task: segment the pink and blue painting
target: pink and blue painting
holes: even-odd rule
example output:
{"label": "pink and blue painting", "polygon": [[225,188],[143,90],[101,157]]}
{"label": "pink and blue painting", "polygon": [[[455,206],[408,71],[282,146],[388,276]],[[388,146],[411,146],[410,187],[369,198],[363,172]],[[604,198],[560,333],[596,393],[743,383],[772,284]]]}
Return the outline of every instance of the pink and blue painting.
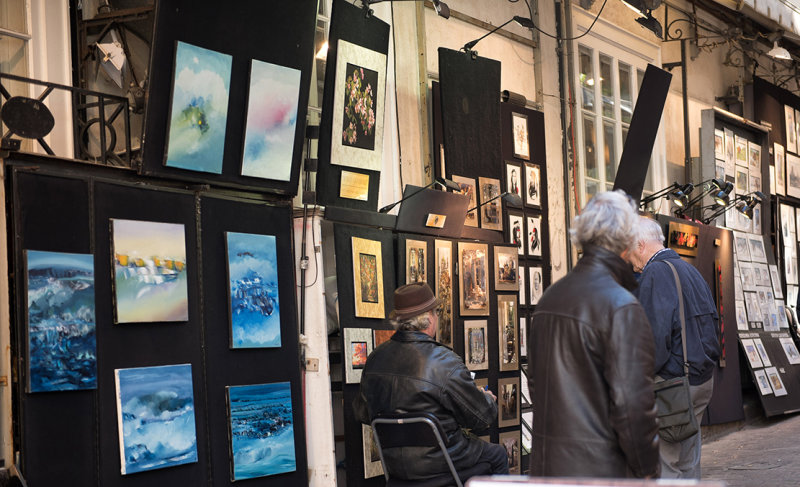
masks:
{"label": "pink and blue painting", "polygon": [[291,175],[301,74],[298,70],[252,59],[242,170],[241,175],[289,182]]}
{"label": "pink and blue painting", "polygon": [[231,320],[231,348],[268,348],[281,346],[280,321],[276,245],[276,236],[267,235],[227,232],[228,271]]}
{"label": "pink and blue painting", "polygon": [[166,165],[189,170],[220,174],[222,169],[230,87],[232,56],[178,41],[176,51],[171,110],[168,135]]}
{"label": "pink and blue painting", "polygon": [[230,425],[232,481],[241,480],[296,471],[295,447],[290,382],[275,383],[227,387]]}
{"label": "pink and blue painting", "polygon": [[122,475],[198,462],[191,364],[119,369],[115,370],[121,469]]}
{"label": "pink and blue painting", "polygon": [[97,388],[95,298],[93,255],[27,250],[25,254],[27,263],[29,386],[29,392],[42,392],[93,389]]}
{"label": "pink and blue painting", "polygon": [[175,322],[188,320],[188,305],[185,230],[183,224],[178,224],[120,219],[111,219],[112,242],[114,271],[115,315],[116,323]]}

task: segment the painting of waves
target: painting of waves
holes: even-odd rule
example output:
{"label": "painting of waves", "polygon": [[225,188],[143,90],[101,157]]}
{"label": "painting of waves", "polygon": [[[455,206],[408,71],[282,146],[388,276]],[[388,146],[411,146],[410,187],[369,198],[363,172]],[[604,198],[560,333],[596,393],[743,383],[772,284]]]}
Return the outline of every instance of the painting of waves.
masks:
{"label": "painting of waves", "polygon": [[294,145],[301,71],[252,59],[242,173],[243,175],[284,181],[290,181]]}
{"label": "painting of waves", "polygon": [[116,323],[147,322],[171,322],[188,320],[188,304],[185,237],[184,225],[131,220],[111,219],[114,262],[114,287],[116,303]]}
{"label": "painting of waves", "polygon": [[120,445],[121,471],[122,475],[198,462],[191,364],[175,365],[121,369],[115,370],[117,398],[117,408]]}
{"label": "painting of waves", "polygon": [[276,244],[276,236],[227,232],[227,243],[230,305],[231,317],[231,348],[265,348],[281,346]]}
{"label": "painting of waves", "polygon": [[29,392],[36,392],[97,389],[95,298],[93,255],[27,250],[28,338],[29,366]]}
{"label": "painting of waves", "polygon": [[177,45],[167,151],[166,165],[184,169],[220,174],[222,170],[231,74],[232,56],[199,47],[179,41]]}
{"label": "painting of waves", "polygon": [[241,480],[296,471],[295,447],[290,382],[227,387],[229,409],[232,467],[232,481]]}

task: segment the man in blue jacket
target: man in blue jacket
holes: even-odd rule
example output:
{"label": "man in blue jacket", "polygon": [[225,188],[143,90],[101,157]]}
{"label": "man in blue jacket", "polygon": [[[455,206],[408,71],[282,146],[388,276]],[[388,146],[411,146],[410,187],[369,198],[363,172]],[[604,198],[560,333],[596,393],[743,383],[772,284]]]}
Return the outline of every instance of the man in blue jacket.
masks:
{"label": "man in blue jacket", "polygon": [[[665,261],[669,261],[676,269],[681,282],[685,311],[686,337],[690,390],[698,425],[713,393],[713,372],[720,353],[716,306],[709,287],[698,271],[691,265],[681,259],[675,251],[664,247],[664,238],[661,227],[655,220],[641,216],[636,229],[636,243],[630,259],[635,271],[640,272],[639,287],[634,292],[644,308],[651,325],[655,342],[655,368],[656,380],[678,377],[683,375],[683,357],[678,295],[674,275]],[[681,442],[660,441],[661,478],[700,478],[701,432]]]}

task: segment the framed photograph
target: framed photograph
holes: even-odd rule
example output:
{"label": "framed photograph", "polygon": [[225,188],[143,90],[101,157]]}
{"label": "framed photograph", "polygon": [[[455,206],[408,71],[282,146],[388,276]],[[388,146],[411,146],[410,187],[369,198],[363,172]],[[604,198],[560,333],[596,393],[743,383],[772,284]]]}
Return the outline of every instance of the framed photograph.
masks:
{"label": "framed photograph", "polygon": [[774,159],[775,185],[774,192],[779,195],[786,195],[786,174],[785,151],[784,147],[776,142],[774,145]]}
{"label": "framed photograph", "polygon": [[345,355],[345,383],[349,384],[360,383],[362,370],[366,363],[367,358],[373,349],[373,341],[372,330],[369,328],[343,328],[343,336]]}
{"label": "framed photograph", "polygon": [[753,262],[767,263],[767,259],[762,238],[761,236],[751,234],[748,238],[748,242],[750,250],[750,254]]}
{"label": "framed photograph", "polygon": [[512,112],[513,147],[513,155],[517,158],[526,160],[530,160],[530,149],[528,123],[527,115],[514,112]]}
{"label": "framed photograph", "polygon": [[748,329],[747,316],[744,301],[735,301],[736,308],[737,328],[740,331],[747,331]]}
{"label": "framed photograph", "polygon": [[504,371],[518,370],[519,366],[518,351],[519,347],[518,326],[519,326],[518,315],[517,299],[515,295],[497,295],[498,305],[499,370]]}
{"label": "framed photograph", "polygon": [[737,165],[735,168],[735,190],[737,194],[741,194],[743,195],[749,193],[749,171],[747,167]]}
{"label": "framed photograph", "polygon": [[498,385],[497,399],[498,407],[498,428],[518,425],[520,421],[520,391],[519,386],[520,380],[518,376],[511,378],[498,378]]}
{"label": "framed photograph", "polygon": [[524,257],[526,246],[524,243],[525,239],[524,224],[524,218],[521,214],[513,213],[509,210],[508,219],[509,243],[513,244],[517,249],[517,254]]}
{"label": "framed photograph", "polygon": [[773,393],[772,388],[770,385],[770,382],[764,369],[760,369],[758,370],[754,370],[754,376],[761,395],[768,395]]}
{"label": "framed photograph", "polygon": [[[469,203],[468,210],[477,207],[477,192],[475,179],[452,175],[452,180],[460,186],[460,193],[469,196]],[[468,212],[465,219],[465,225],[473,227],[478,227],[478,210],[477,209]]]}
{"label": "framed photograph", "polygon": [[499,434],[499,444],[505,448],[508,458],[509,474],[514,475],[521,475],[521,446],[520,431],[511,431],[509,432],[504,432]]}
{"label": "framed photograph", "polygon": [[761,175],[761,146],[750,141],[748,143],[748,154],[749,166],[751,175],[756,174]]}
{"label": "framed photograph", "polygon": [[741,339],[741,343],[745,351],[747,357],[752,369],[755,369],[763,367],[759,354],[754,343],[753,344],[753,339]]}
{"label": "framed photograph", "polygon": [[751,259],[748,240],[747,235],[740,232],[733,232],[737,262],[750,262]]}
{"label": "framed photograph", "polygon": [[786,145],[786,150],[789,152],[797,153],[797,136],[795,124],[795,115],[793,107],[784,104],[785,125]]}
{"label": "framed photograph", "polygon": [[523,180],[522,167],[516,163],[506,162],[505,164],[506,172],[505,187],[508,192],[516,194],[520,197],[520,201],[524,201],[522,193],[523,187]]}
{"label": "framed photograph", "polygon": [[699,234],[699,228],[693,225],[680,223],[672,221],[669,224],[667,237],[668,247],[674,250],[680,255],[693,257],[697,255],[698,249],[697,249]]}
{"label": "framed photograph", "polygon": [[421,282],[427,282],[427,259],[428,255],[427,248],[427,242],[418,240],[406,239],[406,260],[405,258],[406,267],[405,271],[406,275],[406,284]]}
{"label": "framed photograph", "polygon": [[782,396],[788,393],[780,376],[776,367],[770,367],[765,369],[766,374],[770,380],[770,384],[776,397]]}
{"label": "framed photograph", "polygon": [[439,317],[439,327],[437,331],[437,341],[452,348],[453,346],[453,301],[452,278],[453,274],[452,247],[452,242],[445,240],[435,240],[434,244],[435,248],[435,294],[442,302]]}
{"label": "framed photograph", "polygon": [[526,268],[521,264],[518,271],[519,283],[518,301],[520,306],[527,306],[527,292],[525,284],[526,280]]}
{"label": "framed photograph", "polygon": [[385,315],[383,288],[382,255],[381,242],[352,236],[353,279],[354,285],[355,315],[358,317],[384,319]]}
{"label": "framed photograph", "polygon": [[339,38],[337,48],[337,57],[335,70],[334,97],[332,129],[330,162],[337,165],[353,167],[373,171],[380,171],[383,151],[384,89],[385,85],[386,55],[346,41]]}
{"label": "framed photograph", "polygon": [[779,340],[790,364],[800,364],[800,355],[794,342],[792,338],[787,336],[779,338]]}
{"label": "framed photograph", "polygon": [[495,230],[502,230],[502,215],[501,200],[498,196],[501,194],[500,189],[500,183],[499,179],[479,177],[479,194],[481,207],[479,207],[481,227],[486,229]]}
{"label": "framed photograph", "polygon": [[800,157],[794,154],[787,152],[786,156],[787,186],[786,191],[787,195],[797,198],[800,198]]}
{"label": "framed photograph", "polygon": [[499,291],[518,291],[519,287],[518,282],[518,256],[517,249],[510,247],[494,246],[494,267],[495,289]]}
{"label": "framed photograph", "polygon": [[527,217],[527,239],[528,255],[532,257],[542,257],[542,248],[541,225],[542,220],[541,216]]}
{"label": "framed photograph", "polygon": [[724,131],[719,129],[714,129],[714,141],[715,159],[724,160],[725,156],[724,143]]}
{"label": "framed photograph", "polygon": [[367,479],[385,474],[384,473],[377,445],[375,442],[371,426],[362,424],[362,446],[364,470],[364,478]]}
{"label": "framed photograph", "polygon": [[489,294],[488,281],[488,248],[487,244],[459,242],[458,247],[460,284],[459,289],[460,316],[489,316],[488,298]]}
{"label": "framed photograph", "polygon": [[530,305],[537,305],[543,293],[544,287],[542,270],[542,266],[529,266]]}
{"label": "framed photograph", "polygon": [[535,164],[526,163],[524,165],[526,177],[525,180],[526,187],[524,200],[527,206],[536,207],[541,207],[541,180],[540,167]]}
{"label": "framed photograph", "polygon": [[488,370],[488,347],[487,324],[487,320],[464,320],[464,336],[465,364],[469,370]]}
{"label": "framed photograph", "polygon": [[749,163],[747,146],[748,142],[746,138],[735,135],[735,160],[736,164],[741,166],[748,167]]}

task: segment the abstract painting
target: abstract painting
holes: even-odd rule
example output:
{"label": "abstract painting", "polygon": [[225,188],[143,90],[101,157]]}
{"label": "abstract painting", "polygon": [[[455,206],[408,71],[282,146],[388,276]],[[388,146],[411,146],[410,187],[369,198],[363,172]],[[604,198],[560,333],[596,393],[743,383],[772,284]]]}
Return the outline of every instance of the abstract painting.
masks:
{"label": "abstract painting", "polygon": [[115,323],[148,322],[172,322],[188,320],[188,305],[185,230],[183,224],[177,224],[117,219],[111,219],[112,244],[114,271]]}
{"label": "abstract painting", "polygon": [[527,188],[525,196],[525,201],[528,206],[539,207],[541,204],[541,192],[540,173],[540,169],[538,165],[530,164],[525,164],[526,178],[526,184]]}
{"label": "abstract painting", "polygon": [[442,303],[439,316],[439,326],[437,332],[437,341],[452,348],[453,344],[453,305],[452,274],[453,269],[452,254],[452,242],[444,240],[435,240],[435,260],[436,272],[435,293],[437,297]]}
{"label": "abstract painting", "polygon": [[519,424],[520,405],[519,388],[519,377],[501,378],[498,381],[498,391],[497,395],[498,411],[498,427],[514,426]]}
{"label": "abstract painting", "polygon": [[513,151],[514,157],[526,160],[530,160],[530,148],[527,116],[523,114],[512,112],[512,123]]}
{"label": "abstract painting", "polygon": [[528,251],[528,255],[532,257],[542,257],[541,222],[541,215],[536,217],[528,217],[527,226],[528,236],[527,241]]}
{"label": "abstract painting", "polygon": [[228,401],[231,469],[231,480],[235,481],[296,471],[295,445],[291,391],[289,382],[274,383],[226,387]]}
{"label": "abstract painting", "polygon": [[494,246],[494,267],[495,289],[506,291],[518,291],[519,287],[518,278],[518,257],[517,248],[509,247]]}
{"label": "abstract painting", "polygon": [[27,270],[27,316],[28,334],[29,392],[40,392],[91,389],[97,389],[96,325],[95,312],[94,255],[26,250],[25,254]]}
{"label": "abstract painting", "polygon": [[345,375],[346,383],[360,383],[362,371],[366,363],[367,358],[373,349],[373,343],[372,330],[368,328],[344,328],[343,333],[345,356]]}
{"label": "abstract painting", "polygon": [[[458,184],[461,189],[459,192],[469,197],[469,202],[468,209],[474,209],[477,205],[477,196],[475,179],[467,178],[455,175],[453,175],[452,180]],[[477,227],[478,225],[477,210],[472,210],[467,213],[464,224],[467,226]]]}
{"label": "abstract painting", "polygon": [[251,65],[246,124],[242,166],[242,175],[284,181],[290,181],[296,127],[301,71],[294,69],[252,59]]}
{"label": "abstract painting", "polygon": [[230,348],[261,348],[281,346],[279,298],[278,286],[276,236],[266,235],[226,232],[231,322]]}
{"label": "abstract painting", "polygon": [[196,462],[198,460],[191,364],[119,369],[115,370],[118,427],[119,431],[121,471],[122,475]]}
{"label": "abstract painting", "polygon": [[518,331],[519,322],[518,317],[518,309],[516,296],[511,295],[498,295],[498,319],[499,367],[499,371],[509,371],[519,369],[518,350],[519,346]]}
{"label": "abstract painting", "polygon": [[406,284],[421,282],[427,282],[427,242],[418,240],[406,239]]}
{"label": "abstract painting", "polygon": [[492,230],[502,230],[501,208],[500,191],[500,183],[499,179],[479,177],[480,200],[482,205],[479,209],[481,218],[481,227]]}
{"label": "abstract painting", "polygon": [[500,433],[499,438],[499,444],[505,448],[508,458],[509,475],[521,475],[521,456],[520,433],[517,431],[508,432]]}
{"label": "abstract painting", "polygon": [[484,370],[488,369],[488,347],[487,324],[487,320],[468,320],[464,322],[465,349],[465,364],[469,370]]}
{"label": "abstract painting", "polygon": [[220,174],[222,170],[231,75],[232,56],[178,41],[176,52],[171,109],[167,147],[166,165],[189,170]]}
{"label": "abstract painting", "polygon": [[523,243],[525,239],[524,234],[524,216],[517,214],[513,214],[509,211],[508,215],[509,225],[508,223],[509,234],[509,243],[513,244],[517,249],[518,255],[524,255],[526,247]]}
{"label": "abstract painting", "polygon": [[384,319],[385,315],[383,289],[382,257],[381,242],[352,236],[352,244],[354,279],[355,315],[359,317]]}
{"label": "abstract painting", "polygon": [[375,171],[380,171],[383,142],[384,94],[386,63],[386,55],[340,39],[337,48],[332,126],[334,131],[331,149],[331,163]]}
{"label": "abstract painting", "polygon": [[487,257],[488,245],[484,244],[459,242],[458,246],[460,270],[459,301],[461,315],[489,315],[488,294],[488,275],[489,271]]}
{"label": "abstract painting", "polygon": [[506,191],[515,194],[520,197],[521,202],[523,197],[522,192],[522,178],[521,167],[517,164],[506,162],[505,166],[506,168]]}

